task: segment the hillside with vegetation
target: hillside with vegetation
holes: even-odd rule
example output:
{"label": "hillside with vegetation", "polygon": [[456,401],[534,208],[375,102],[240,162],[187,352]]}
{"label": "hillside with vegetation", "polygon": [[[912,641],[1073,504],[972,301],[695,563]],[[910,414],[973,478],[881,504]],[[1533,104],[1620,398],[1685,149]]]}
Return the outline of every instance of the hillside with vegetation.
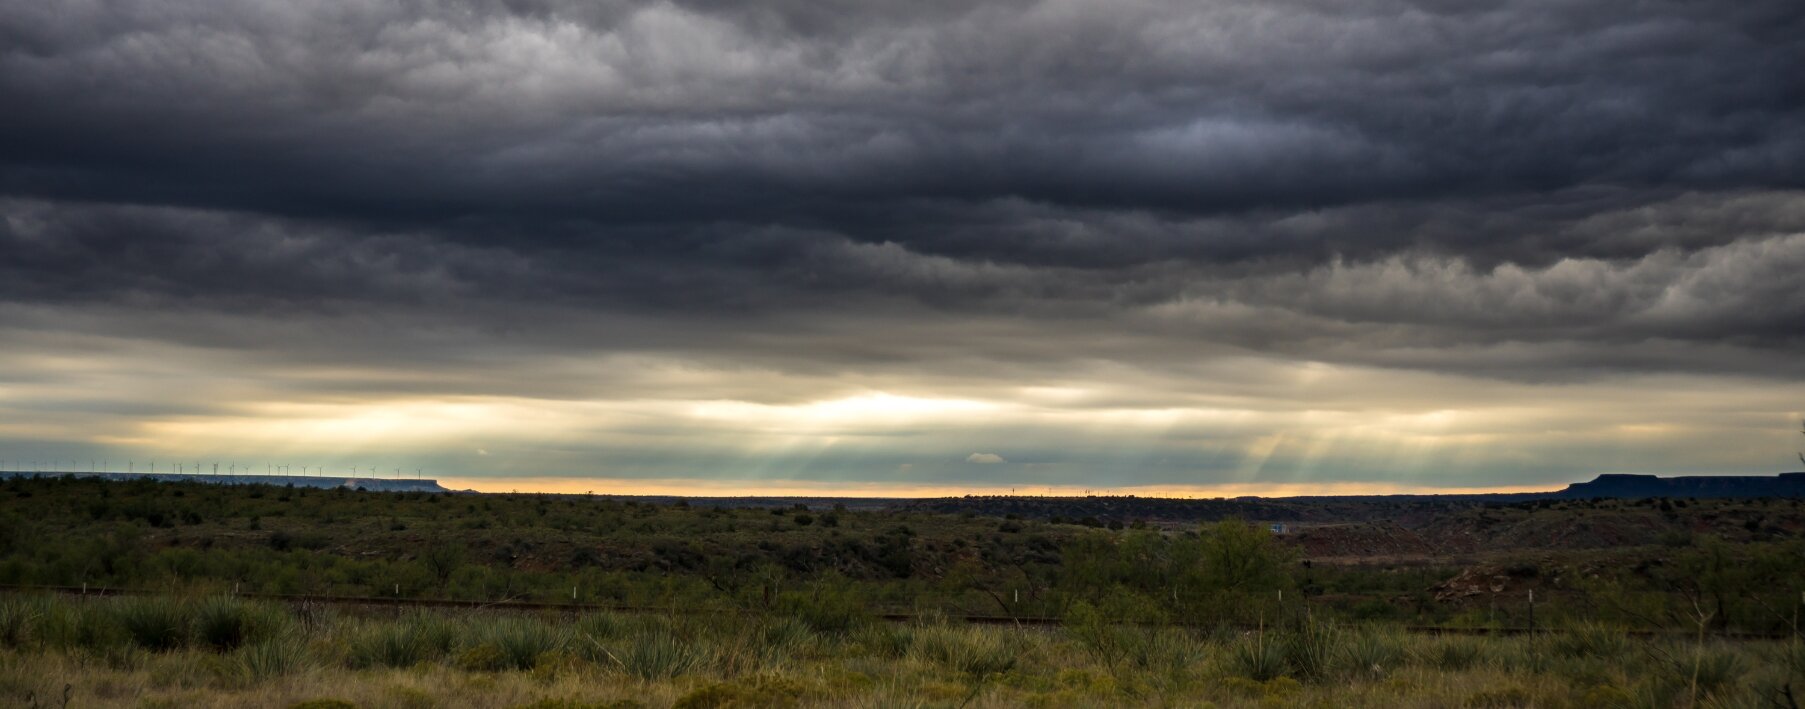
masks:
{"label": "hillside with vegetation", "polygon": [[[1235,501],[1248,516],[1198,523],[1148,517],[1102,518],[940,511],[921,505],[864,508],[794,501],[764,507],[569,495],[463,495],[63,478],[15,479],[0,483],[0,582],[10,589],[0,613],[0,697],[54,705],[65,683],[84,705],[285,706],[312,699],[341,699],[358,706],[575,706],[958,705],[1301,704],[1347,695],[1355,705],[1634,706],[1758,704],[1805,684],[1795,652],[1805,587],[1805,529],[1798,500],[1451,500]],[[1278,534],[1259,505],[1294,511]],[[1427,627],[1442,633],[1524,633],[1476,637],[1423,635]],[[1100,500],[1134,510],[1142,498]]]}

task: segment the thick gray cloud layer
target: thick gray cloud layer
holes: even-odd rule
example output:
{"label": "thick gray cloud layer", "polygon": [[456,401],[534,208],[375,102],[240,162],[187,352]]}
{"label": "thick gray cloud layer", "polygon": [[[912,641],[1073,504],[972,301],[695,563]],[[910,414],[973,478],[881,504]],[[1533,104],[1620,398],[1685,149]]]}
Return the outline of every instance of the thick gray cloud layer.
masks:
{"label": "thick gray cloud layer", "polygon": [[[1532,400],[1537,387],[1646,386],[1645,377],[1720,378],[1791,396],[1805,379],[1805,45],[1805,12],[1794,2],[1091,2],[890,3],[754,2],[148,2],[0,0],[0,322],[13,351],[0,375],[0,406],[59,424],[0,431],[0,437],[76,446],[147,446],[142,428],[193,416],[271,416],[168,390],[151,378],[177,379],[271,405],[363,399],[487,397],[549,402],[720,401],[786,406],[873,391],[1021,404],[1036,386],[1084,381],[1088,395],[1053,408],[1294,412],[1259,424],[1269,432],[1308,425],[1297,398],[1326,392],[1338,407],[1423,412],[1471,405],[1460,392],[1502,386],[1496,400]],[[996,431],[1046,448],[1010,451],[944,434],[922,447],[949,461],[997,454],[1009,474],[1036,479],[1017,462],[1070,459],[1111,466],[1123,481],[1209,481],[1246,460],[1251,428],[1228,454],[1151,443],[1163,464],[1060,447],[1074,424],[1018,411]],[[1427,392],[1295,389],[1296,369],[1317,365],[1412,379]],[[618,446],[657,471],[747,459],[748,445],[709,459],[638,440]],[[1615,443],[1561,443],[1519,467],[1553,472],[1653,460],[1602,452],[1565,467],[1549,460]],[[910,444],[846,452],[834,471],[909,464]],[[192,367],[132,373],[133,348],[152,348]],[[672,438],[718,425],[639,411]],[[1381,476],[1384,455],[1311,478]],[[1736,410],[1771,412],[1756,428],[1793,415],[1763,398]],[[1509,461],[1492,461],[1474,480],[1510,483]],[[704,375],[599,363],[673,361]],[[83,438],[103,418],[121,427],[111,442]],[[88,370],[56,364],[109,355]],[[1697,465],[1749,465],[1706,456]]]}

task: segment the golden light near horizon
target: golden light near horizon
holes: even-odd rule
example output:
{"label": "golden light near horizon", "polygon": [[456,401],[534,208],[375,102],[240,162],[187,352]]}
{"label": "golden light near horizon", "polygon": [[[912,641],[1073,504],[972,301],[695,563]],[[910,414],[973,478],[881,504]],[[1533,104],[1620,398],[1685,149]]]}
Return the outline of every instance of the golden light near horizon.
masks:
{"label": "golden light near horizon", "polygon": [[702,420],[729,422],[757,429],[817,431],[908,425],[926,421],[942,421],[980,415],[993,415],[1013,410],[1015,406],[997,402],[901,395],[884,392],[875,392],[841,398],[793,404],[772,404],[741,401],[712,401],[693,404],[688,409],[689,415]]}
{"label": "golden light near horizon", "polygon": [[[429,469],[445,478],[498,481],[467,486],[565,485],[556,479],[599,479],[629,490],[659,481],[726,475],[725,489],[885,490],[950,492],[1035,487],[1067,488],[1100,470],[1129,471],[1151,478],[1079,487],[1131,490],[1302,490],[1359,471],[1349,490],[1500,489],[1466,477],[1505,466],[1535,464],[1530,450],[1565,447],[1587,456],[1594,441],[1620,439],[1642,445],[1684,446],[1697,425],[1664,418],[1650,401],[1783,401],[1785,391],[1670,379],[1636,397],[1599,397],[1597,385],[1526,390],[1483,381],[1306,362],[1238,362],[1199,373],[1197,380],[1159,378],[1115,365],[1031,384],[891,379],[881,387],[848,388],[845,381],[642,357],[606,359],[609,371],[658,383],[617,396],[354,396],[292,397],[277,389],[236,391],[237,402],[205,411],[146,416],[85,432],[53,417],[0,424],[77,437],[108,449],[105,457],[292,459]],[[1296,393],[1297,399],[1245,396],[1245,381],[1273,381]],[[1476,393],[1469,402],[1421,394],[1451,381]],[[725,381],[756,398],[691,398],[720,390]],[[123,369],[116,361],[86,354],[82,368],[95,371]],[[329,372],[311,369],[297,375],[310,386],[331,381]],[[164,363],[163,375],[198,378],[202,374]],[[0,391],[0,406],[24,400],[16,387]],[[1602,458],[1599,469],[1622,464]],[[812,388],[832,394],[810,399]]]}

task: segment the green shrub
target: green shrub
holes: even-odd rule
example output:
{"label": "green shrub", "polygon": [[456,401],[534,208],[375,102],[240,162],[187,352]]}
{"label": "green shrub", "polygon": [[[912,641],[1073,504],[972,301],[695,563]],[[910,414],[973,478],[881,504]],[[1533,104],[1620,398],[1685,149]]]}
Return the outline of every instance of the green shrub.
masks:
{"label": "green shrub", "polygon": [[613,613],[603,612],[583,614],[574,625],[574,632],[579,638],[586,637],[598,640],[607,640],[619,636],[625,628],[625,624],[621,618]]}
{"label": "green shrub", "polygon": [[1609,658],[1620,657],[1629,651],[1629,638],[1622,630],[1595,624],[1586,624],[1556,635],[1550,643],[1550,649],[1558,655],[1571,658],[1584,658],[1588,657]]}
{"label": "green shrub", "polygon": [[1259,682],[1265,682],[1287,674],[1289,670],[1286,659],[1286,652],[1282,640],[1267,632],[1255,632],[1246,635],[1233,645],[1229,657],[1233,671],[1238,675]]}
{"label": "green shrub", "polygon": [[19,598],[6,598],[0,605],[0,646],[11,648],[20,648],[29,641],[29,629],[36,615],[36,608],[31,604]]}
{"label": "green shrub", "polygon": [[462,655],[459,663],[462,668],[475,671],[530,670],[538,666],[544,657],[564,650],[567,644],[566,636],[540,621],[533,619],[508,617],[495,619],[480,628],[477,634],[477,645]]}
{"label": "green shrub", "polygon": [[205,600],[195,612],[194,636],[199,643],[217,651],[229,651],[250,643],[261,641],[273,637],[287,623],[287,616],[280,611],[261,604],[249,603],[236,599],[222,597]]}
{"label": "green shrub", "polygon": [[296,638],[284,634],[242,646],[232,654],[232,665],[240,677],[252,682],[258,682],[295,673],[305,666],[308,660],[304,645]]}
{"label": "green shrub", "polygon": [[1460,636],[1447,636],[1434,639],[1419,651],[1417,660],[1422,664],[1442,672],[1458,672],[1473,668],[1480,660],[1484,652],[1482,641],[1476,638]]}
{"label": "green shrub", "polygon": [[1135,666],[1147,671],[1170,675],[1174,675],[1198,665],[1204,657],[1204,645],[1185,631],[1171,628],[1143,629],[1138,642],[1131,644],[1128,660]]}
{"label": "green shrub", "polygon": [[1334,623],[1307,619],[1281,644],[1288,665],[1301,680],[1320,681],[1328,679],[1338,671],[1344,652],[1343,633]]}
{"label": "green shrub", "polygon": [[435,661],[449,654],[458,636],[458,627],[443,617],[427,613],[417,613],[392,622],[371,623],[355,629],[346,645],[346,665],[354,669],[379,667],[400,668],[411,667],[424,662]]}
{"label": "green shrub", "polygon": [[1747,665],[1739,655],[1732,651],[1718,647],[1696,648],[1683,655],[1677,668],[1689,684],[1694,680],[1700,697],[1714,695],[1732,686],[1747,672]]}
{"label": "green shrub", "polygon": [[616,646],[612,651],[603,650],[621,669],[633,676],[648,680],[668,679],[690,672],[702,664],[706,656],[700,648],[666,628],[655,628],[648,632],[637,634]]}
{"label": "green shrub", "polygon": [[113,608],[113,618],[124,631],[128,639],[137,646],[155,652],[168,651],[182,646],[188,641],[191,616],[188,610],[178,601],[165,597],[127,599],[116,604]]}
{"label": "green shrub", "polygon": [[882,658],[900,658],[907,654],[913,642],[913,629],[905,626],[886,624],[874,624],[861,629],[854,634],[854,641],[872,655]]}
{"label": "green shrub", "polygon": [[759,639],[769,655],[787,657],[803,653],[813,646],[818,637],[810,625],[795,619],[783,619],[761,625],[758,629]]}
{"label": "green shrub", "polygon": [[931,626],[916,630],[910,654],[918,659],[964,675],[979,678],[1011,670],[1017,660],[1017,649],[999,632],[977,627]]}
{"label": "green shrub", "polygon": [[79,648],[94,650],[104,650],[123,644],[127,641],[124,630],[111,616],[110,609],[105,606],[84,603],[79,605],[62,602],[60,599],[40,598],[31,603],[33,610],[30,633],[36,641],[48,647],[65,650]]}
{"label": "green shrub", "polygon": [[1356,675],[1370,679],[1376,679],[1384,676],[1399,664],[1403,654],[1401,639],[1394,633],[1369,628],[1352,634],[1347,638],[1343,648],[1343,653],[1347,668]]}

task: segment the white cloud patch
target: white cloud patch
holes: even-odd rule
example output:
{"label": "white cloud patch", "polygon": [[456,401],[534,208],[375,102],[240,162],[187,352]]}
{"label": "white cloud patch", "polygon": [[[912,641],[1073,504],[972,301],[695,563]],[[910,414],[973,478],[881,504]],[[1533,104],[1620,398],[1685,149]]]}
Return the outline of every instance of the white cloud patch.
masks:
{"label": "white cloud patch", "polygon": [[1008,462],[1001,456],[994,453],[973,453],[966,458],[966,462],[980,464],[998,464]]}

